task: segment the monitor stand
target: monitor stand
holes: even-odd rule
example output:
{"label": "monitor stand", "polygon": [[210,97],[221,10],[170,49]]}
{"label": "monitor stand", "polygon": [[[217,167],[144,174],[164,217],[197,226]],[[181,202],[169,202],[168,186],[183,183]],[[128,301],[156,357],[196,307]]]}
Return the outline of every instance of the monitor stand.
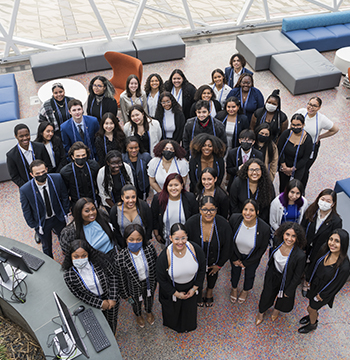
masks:
{"label": "monitor stand", "polygon": [[74,345],[71,339],[68,334],[63,332],[62,328],[60,328],[56,330],[55,331],[56,336],[54,338],[54,343],[55,345],[60,359],[65,360],[69,359],[70,360],[75,358],[81,355],[82,354],[80,350]]}
{"label": "monitor stand", "polygon": [[24,278],[26,278],[27,274],[22,271],[7,264],[4,266],[2,262],[0,262],[0,285],[4,287],[8,290],[11,291],[15,289]]}

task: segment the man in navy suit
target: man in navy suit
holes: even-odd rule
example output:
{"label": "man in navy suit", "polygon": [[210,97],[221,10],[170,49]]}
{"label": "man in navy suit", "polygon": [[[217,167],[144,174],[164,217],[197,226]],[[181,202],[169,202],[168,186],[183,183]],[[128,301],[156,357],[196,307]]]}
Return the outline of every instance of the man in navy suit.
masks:
{"label": "man in navy suit", "polygon": [[33,179],[25,184],[20,188],[20,199],[24,217],[29,227],[34,228],[42,244],[43,252],[47,255],[53,258],[52,249],[52,229],[60,238],[61,230],[65,227],[70,204],[66,187],[62,179],[60,174],[52,174],[48,175],[48,169],[42,160],[34,160],[30,166],[30,173]]}
{"label": "man in navy suit", "polygon": [[43,160],[51,169],[51,161],[48,153],[45,147],[42,143],[30,142],[30,132],[28,126],[24,124],[19,124],[15,126],[14,131],[15,136],[18,142],[16,146],[9,150],[6,155],[7,159],[7,165],[9,173],[13,182],[19,187],[23,185],[32,178],[30,174],[29,167],[32,161],[38,159]]}
{"label": "man in navy suit", "polygon": [[98,121],[95,117],[83,115],[83,107],[81,101],[76,99],[74,99],[68,102],[68,108],[70,113],[72,117],[63,123],[60,128],[61,132],[62,141],[68,158],[68,153],[71,146],[77,141],[81,141],[88,146],[91,152],[91,159],[95,159],[98,160],[97,157],[95,145],[95,134],[99,129],[99,125]]}

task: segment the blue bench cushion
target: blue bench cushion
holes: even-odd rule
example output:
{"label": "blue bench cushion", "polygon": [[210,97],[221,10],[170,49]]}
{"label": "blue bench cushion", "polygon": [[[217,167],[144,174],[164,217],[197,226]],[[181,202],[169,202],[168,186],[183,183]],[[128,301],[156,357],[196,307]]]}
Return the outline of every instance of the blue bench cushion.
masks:
{"label": "blue bench cushion", "polygon": [[19,103],[17,86],[14,74],[5,74],[0,76],[0,123],[12,120],[16,120],[20,117],[19,108]]}

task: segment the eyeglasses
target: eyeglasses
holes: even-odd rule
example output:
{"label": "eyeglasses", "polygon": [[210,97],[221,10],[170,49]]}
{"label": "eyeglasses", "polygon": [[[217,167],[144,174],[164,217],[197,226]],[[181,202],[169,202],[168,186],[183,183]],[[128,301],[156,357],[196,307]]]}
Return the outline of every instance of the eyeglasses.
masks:
{"label": "eyeglasses", "polygon": [[176,241],[187,241],[188,237],[186,236],[180,238],[178,237],[173,237],[173,240]]}
{"label": "eyeglasses", "polygon": [[216,212],[217,210],[217,208],[207,209],[209,208],[201,208],[201,211],[205,214],[212,214]]}
{"label": "eyeglasses", "polygon": [[318,108],[320,106],[318,104],[314,104],[308,103],[307,105],[314,108]]}
{"label": "eyeglasses", "polygon": [[251,173],[260,173],[261,171],[261,169],[259,168],[256,168],[252,169],[248,169],[248,172]]}
{"label": "eyeglasses", "polygon": [[164,105],[171,103],[171,101],[169,100],[165,101],[161,101],[161,104]]}
{"label": "eyeglasses", "polygon": [[105,85],[96,84],[91,85],[96,88],[103,88],[104,86]]}

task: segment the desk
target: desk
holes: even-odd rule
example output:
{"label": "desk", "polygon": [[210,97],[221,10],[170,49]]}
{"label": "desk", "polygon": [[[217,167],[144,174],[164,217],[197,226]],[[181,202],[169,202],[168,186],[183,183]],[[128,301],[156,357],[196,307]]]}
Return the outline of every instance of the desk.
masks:
{"label": "desk", "polygon": [[[0,236],[0,244],[10,249],[14,246],[45,260],[45,262],[40,269],[32,274],[28,274],[25,280],[28,287],[28,292],[25,304],[7,303],[4,299],[0,298],[0,306],[5,316],[19,325],[30,334],[33,338],[37,340],[45,355],[53,355],[53,349],[46,346],[47,336],[59,327],[50,320],[58,314],[58,310],[53,297],[53,290],[57,293],[72,313],[79,305],[84,305],[87,309],[89,307],[74,296],[68,289],[63,279],[63,275],[60,264],[50,258],[37,250],[24,244],[11,239]],[[104,316],[101,311],[94,309],[94,313],[104,330],[111,344],[112,345],[99,353],[96,352],[87,336],[83,339],[91,359],[110,359],[117,360],[122,359],[116,340]],[[77,320],[76,325],[81,335],[84,336],[84,331],[79,320]],[[12,294],[4,288],[4,295],[8,300]],[[85,359],[84,355],[80,355],[77,359]],[[60,318],[55,320],[60,323]]]}
{"label": "desk", "polygon": [[76,99],[80,100],[84,105],[87,100],[88,96],[87,90],[85,88],[80,82],[75,80],[63,78],[64,79],[56,79],[48,82],[41,86],[38,92],[38,96],[41,102],[43,103],[52,97],[52,85],[57,82],[62,84],[65,90],[65,95]]}

